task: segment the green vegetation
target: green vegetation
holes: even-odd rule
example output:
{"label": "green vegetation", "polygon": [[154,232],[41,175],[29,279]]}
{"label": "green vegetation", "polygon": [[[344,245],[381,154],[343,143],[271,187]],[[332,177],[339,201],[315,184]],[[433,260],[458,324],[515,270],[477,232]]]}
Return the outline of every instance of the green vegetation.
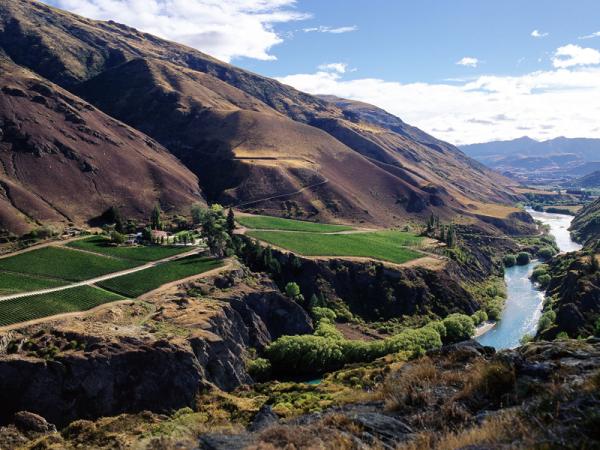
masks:
{"label": "green vegetation", "polygon": [[479,299],[484,311],[489,318],[485,320],[498,320],[500,319],[506,296],[506,286],[503,278],[494,276],[487,279],[485,281],[471,284],[465,284],[464,286],[475,298]]}
{"label": "green vegetation", "polygon": [[473,320],[468,316],[461,314],[452,314],[444,318],[442,322],[446,330],[446,335],[444,341],[446,343],[456,343],[470,338],[475,332],[475,328]]}
{"label": "green vegetation", "polygon": [[85,239],[74,241],[68,244],[68,247],[79,249],[108,256],[135,261],[148,262],[162,259],[192,250],[188,247],[182,246],[125,246],[121,247],[113,245],[111,240],[102,236],[93,236]]}
{"label": "green vegetation", "polygon": [[349,234],[325,234],[298,232],[293,233],[280,231],[253,231],[248,233],[252,237],[306,256],[334,256],[365,257],[384,260],[400,264],[421,257],[421,253],[406,247],[416,247],[421,243],[423,238],[407,232],[395,231],[385,231]]}
{"label": "green vegetation", "polygon": [[73,281],[82,281],[110,273],[128,269],[140,264],[136,262],[102,256],[59,247],[47,247],[6,258],[0,259],[0,270],[50,277]]}
{"label": "green vegetation", "polygon": [[520,265],[525,265],[529,263],[531,258],[530,254],[527,252],[521,252],[517,255],[516,260],[517,264]]}
{"label": "green vegetation", "polygon": [[504,262],[505,267],[512,267],[516,265],[516,256],[511,254],[507,255],[505,255],[503,259],[503,264]]}
{"label": "green vegetation", "polygon": [[56,287],[66,285],[66,281],[23,274],[0,271],[0,296],[5,296],[22,292],[32,291]]}
{"label": "green vegetation", "polygon": [[210,258],[195,255],[173,261],[170,261],[147,269],[118,277],[106,280],[98,284],[101,287],[128,297],[134,298],[159,287],[164,284],[208,271],[220,267],[223,262]]}
{"label": "green vegetation", "polygon": [[294,231],[320,233],[345,231],[352,230],[352,227],[340,225],[325,224],[303,221],[273,217],[255,215],[257,216],[242,216],[237,218],[237,222],[247,228],[261,230],[271,230]]}
{"label": "green vegetation", "polygon": [[281,337],[271,344],[266,350],[266,355],[270,362],[275,373],[293,375],[313,375],[340,369],[346,364],[362,362],[368,362],[385,355],[404,351],[414,354],[421,354],[425,351],[441,347],[442,343],[440,334],[435,328],[426,326],[418,329],[408,329],[384,340],[372,341],[349,340],[342,337],[327,319],[322,319],[314,335],[286,336]]}
{"label": "green vegetation", "polygon": [[33,320],[53,315],[71,312],[85,311],[105,303],[111,302],[123,299],[121,296],[107,291],[89,286],[81,286],[73,288],[46,294],[27,296],[0,302],[0,326],[5,326],[21,322]]}

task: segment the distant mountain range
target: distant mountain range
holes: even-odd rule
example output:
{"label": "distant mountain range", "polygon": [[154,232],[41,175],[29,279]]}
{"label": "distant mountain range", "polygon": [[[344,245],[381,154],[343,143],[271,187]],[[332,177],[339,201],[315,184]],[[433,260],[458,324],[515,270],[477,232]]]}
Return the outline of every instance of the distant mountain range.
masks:
{"label": "distant mountain range", "polygon": [[539,182],[565,181],[571,178],[583,176],[600,169],[600,139],[582,138],[569,138],[561,137],[545,141],[537,141],[528,137],[524,137],[507,141],[496,141],[462,146],[461,149],[468,155],[492,168],[522,181]]}

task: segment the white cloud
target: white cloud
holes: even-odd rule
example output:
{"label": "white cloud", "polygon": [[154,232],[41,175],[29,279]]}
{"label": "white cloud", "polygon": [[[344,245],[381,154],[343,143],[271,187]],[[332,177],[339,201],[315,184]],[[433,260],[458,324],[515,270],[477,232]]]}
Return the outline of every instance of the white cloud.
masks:
{"label": "white cloud", "polygon": [[273,29],[273,24],[306,19],[311,17],[294,9],[296,0],[111,0],[43,0],[50,4],[90,18],[102,20],[113,20],[168,39],[186,44],[225,61],[230,61],[236,57],[247,57],[262,60],[272,60],[277,58],[268,51],[274,46],[284,41]]}
{"label": "white cloud", "polygon": [[331,71],[341,73],[345,73],[347,70],[347,64],[345,63],[329,63],[327,64],[322,64],[318,66],[318,69],[322,71]]}
{"label": "white cloud", "polygon": [[553,66],[557,68],[564,68],[582,65],[593,65],[600,64],[600,53],[598,50],[591,48],[585,48],[572,44],[568,44],[557,49],[552,58]]}
{"label": "white cloud", "polygon": [[541,38],[549,36],[549,33],[545,32],[540,32],[540,31],[536,29],[531,32],[531,36],[535,38]]}
{"label": "white cloud", "polygon": [[600,37],[600,31],[598,31],[593,33],[592,33],[588,35],[581,36],[577,39],[583,40],[584,39],[590,39],[598,37]]}
{"label": "white cloud", "polygon": [[471,57],[464,57],[455,63],[458,65],[469,67],[477,67],[479,61],[477,58]]}
{"label": "white cloud", "polygon": [[520,137],[527,127],[527,134],[534,138],[545,139],[558,136],[579,137],[583,136],[600,138],[600,128],[597,124],[597,118],[600,114],[600,67],[582,67],[533,72],[519,76],[482,76],[461,82],[423,83],[418,82],[406,84],[373,78],[345,79],[347,75],[336,71],[319,69],[316,73],[289,75],[278,80],[312,94],[328,94],[367,102],[378,106],[398,116],[407,122],[450,142],[462,144]]}
{"label": "white cloud", "polygon": [[339,34],[356,31],[358,30],[358,26],[352,26],[332,27],[324,26],[305,28],[302,30],[305,32],[317,32],[322,33]]}

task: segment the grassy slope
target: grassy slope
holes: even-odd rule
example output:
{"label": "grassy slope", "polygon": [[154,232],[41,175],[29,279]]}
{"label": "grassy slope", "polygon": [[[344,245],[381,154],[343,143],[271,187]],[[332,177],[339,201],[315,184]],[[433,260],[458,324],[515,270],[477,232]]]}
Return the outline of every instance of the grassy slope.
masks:
{"label": "grassy slope", "polygon": [[123,299],[120,295],[100,289],[88,286],[83,286],[47,294],[29,296],[0,302],[0,326],[4,326],[45,317],[58,314],[88,310],[102,304]]}
{"label": "grassy slope", "polygon": [[0,296],[4,296],[24,292],[56,287],[65,285],[67,282],[63,280],[58,280],[50,278],[46,278],[30,275],[0,271]]}
{"label": "grassy slope", "polygon": [[164,284],[220,267],[222,262],[209,258],[196,255],[169,262],[138,272],[107,280],[99,283],[99,286],[114,292],[133,298],[157,288]]}
{"label": "grassy slope", "polygon": [[102,275],[127,269],[139,265],[139,262],[127,261],[120,259],[110,258],[58,247],[48,247],[24,253],[8,258],[0,259],[0,268],[8,271],[52,277],[66,280],[81,281]]}
{"label": "grassy slope", "polygon": [[341,225],[337,225],[325,224],[302,221],[266,216],[242,216],[235,219],[242,225],[250,229],[269,230],[300,231],[320,233],[327,232],[334,232],[352,230],[352,227]]}
{"label": "grassy slope", "polygon": [[114,257],[137,261],[148,262],[158,260],[179,254],[193,249],[191,247],[151,246],[123,247],[117,247],[109,245],[110,241],[106,238],[101,236],[94,236],[86,239],[70,242],[68,246],[76,249],[80,249]]}
{"label": "grassy slope", "polygon": [[247,235],[306,256],[344,256],[365,257],[384,260],[400,264],[421,257],[423,254],[405,247],[417,247],[423,239],[410,233],[395,231],[384,231],[368,233],[344,234],[335,235],[310,233],[274,231],[251,231]]}

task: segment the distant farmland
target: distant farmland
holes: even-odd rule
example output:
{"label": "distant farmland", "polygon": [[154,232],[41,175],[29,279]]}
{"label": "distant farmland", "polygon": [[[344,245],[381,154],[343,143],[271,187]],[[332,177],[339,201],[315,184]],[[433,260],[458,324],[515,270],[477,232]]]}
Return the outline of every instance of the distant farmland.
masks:
{"label": "distant farmland", "polygon": [[114,272],[120,271],[140,265],[140,263],[121,259],[111,258],[59,247],[47,247],[6,258],[0,259],[0,270],[20,273],[30,275],[36,275],[71,281],[81,281]]}
{"label": "distant farmland", "polygon": [[177,260],[164,263],[154,267],[141,271],[106,280],[98,284],[102,288],[133,298],[155,289],[164,284],[208,271],[223,266],[222,262],[211,258],[194,255]]}
{"label": "distant farmland", "polygon": [[326,224],[303,221],[266,216],[257,216],[241,216],[236,219],[241,225],[250,229],[265,230],[299,231],[320,233],[346,231],[354,229],[351,226]]}
{"label": "distant farmland", "polygon": [[149,262],[162,259],[192,250],[192,247],[182,246],[146,246],[118,247],[110,245],[110,240],[102,236],[92,236],[92,237],[71,242],[66,246],[76,249],[80,249],[107,256],[136,261]]}
{"label": "distant farmland", "polygon": [[248,231],[248,235],[260,240],[305,256],[330,256],[361,257],[377,259],[399,264],[422,257],[424,255],[416,250],[423,242],[423,238],[410,233],[397,231],[384,231],[348,234],[330,234],[280,231],[257,231]]}
{"label": "distant farmland", "polygon": [[106,303],[124,299],[124,297],[114,293],[90,286],[82,286],[45,294],[27,296],[15,299],[0,301],[0,326],[5,326],[59,314],[71,312],[85,311]]}

